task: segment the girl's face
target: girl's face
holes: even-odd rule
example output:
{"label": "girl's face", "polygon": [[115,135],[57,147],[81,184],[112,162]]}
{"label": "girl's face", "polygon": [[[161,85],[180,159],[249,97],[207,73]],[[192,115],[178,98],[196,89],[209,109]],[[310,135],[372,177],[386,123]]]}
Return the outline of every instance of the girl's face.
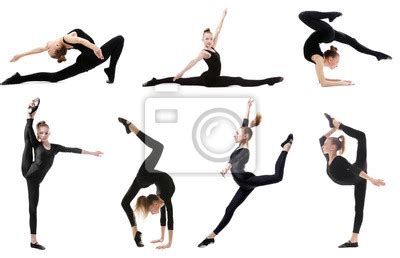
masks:
{"label": "girl's face", "polygon": [[326,66],[333,70],[334,69],[339,66],[338,65],[338,64],[340,60],[340,56],[338,55],[334,56],[336,57],[328,57],[325,61]]}
{"label": "girl's face", "polygon": [[149,207],[149,211],[152,215],[157,214],[159,213],[162,206],[164,206],[164,202],[160,200],[161,201],[154,201]]}
{"label": "girl's face", "polygon": [[324,143],[322,147],[322,149],[324,154],[327,154],[331,152],[337,151],[337,149],[336,145],[332,143],[332,139],[331,138],[327,138]]}
{"label": "girl's face", "polygon": [[213,34],[211,32],[207,32],[203,34],[203,42],[205,47],[207,48],[211,48],[213,44]]}
{"label": "girl's face", "polygon": [[47,142],[48,140],[49,134],[50,136],[49,127],[47,126],[40,126],[38,130],[38,137],[39,141],[43,142]]}
{"label": "girl's face", "polygon": [[234,136],[235,143],[240,143],[244,141],[246,138],[247,140],[247,136],[248,135],[244,134],[244,132],[243,128],[239,128],[236,132]]}

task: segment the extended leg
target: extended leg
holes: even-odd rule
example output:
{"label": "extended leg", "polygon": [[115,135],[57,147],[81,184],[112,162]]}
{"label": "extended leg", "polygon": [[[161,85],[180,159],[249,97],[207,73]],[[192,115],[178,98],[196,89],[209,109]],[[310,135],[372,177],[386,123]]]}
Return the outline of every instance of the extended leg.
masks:
{"label": "extended leg", "polygon": [[159,160],[162,154],[164,146],[159,142],[155,140],[141,131],[137,132],[137,137],[147,146],[152,149],[152,151],[148,157],[145,160],[142,165],[140,170],[142,170],[143,166],[145,166],[146,170],[149,171],[153,171]]}
{"label": "extended leg", "polygon": [[304,11],[299,14],[299,19],[309,27],[316,31],[322,31],[333,30],[331,26],[327,23],[321,20],[322,19],[328,18],[330,22],[331,21],[332,21],[337,17],[341,15],[341,13],[339,12],[328,12],[308,11]]}
{"label": "extended leg", "polygon": [[165,83],[175,83],[179,84],[183,86],[187,85],[188,86],[206,86],[206,84],[203,78],[201,77],[196,77],[180,78],[175,81],[173,81],[173,78],[175,77],[166,77],[168,78],[158,79],[154,78],[151,80],[143,84],[144,88],[145,87],[153,86]]}
{"label": "extended leg", "polygon": [[252,87],[264,85],[269,84],[267,85],[272,85],[279,82],[283,81],[283,77],[273,77],[264,79],[256,80],[243,79],[242,77],[237,77],[221,76],[216,80],[215,85],[210,85],[213,87],[225,87],[233,85],[237,85],[247,87]]}
{"label": "extended leg", "polygon": [[272,184],[280,182],[283,178],[284,172],[284,168],[286,159],[288,152],[286,151],[282,151],[276,162],[275,169],[275,174],[271,175],[252,176],[242,182],[240,182],[240,185],[244,187],[255,187]]}
{"label": "extended leg", "polygon": [[357,139],[358,143],[357,149],[357,153],[356,162],[353,164],[357,167],[363,169],[366,173],[366,169],[367,161],[366,163],[367,155],[366,140],[366,136],[364,132],[357,130],[343,124],[341,124],[339,128],[340,129],[349,136],[353,138]]}
{"label": "extended leg", "polygon": [[236,209],[240,206],[253,190],[254,189],[249,190],[241,188],[239,188],[235,195],[229,204],[222,219],[218,225],[213,232],[216,236],[218,234],[227,226],[231,219]]}
{"label": "extended leg", "polygon": [[14,75],[12,78],[12,80],[8,80],[7,84],[18,84],[30,81],[41,81],[56,82],[61,81],[87,71],[80,64],[76,63],[72,65],[65,68],[64,69],[57,72],[51,73],[43,72],[22,76],[18,74]]}
{"label": "extended leg", "polygon": [[343,32],[335,31],[335,40],[344,44],[345,44],[349,45],[355,49],[359,52],[370,55],[375,56],[378,60],[378,61],[382,59],[391,59],[391,57],[381,52],[375,51],[368,48],[359,43],[355,38],[351,37]]}

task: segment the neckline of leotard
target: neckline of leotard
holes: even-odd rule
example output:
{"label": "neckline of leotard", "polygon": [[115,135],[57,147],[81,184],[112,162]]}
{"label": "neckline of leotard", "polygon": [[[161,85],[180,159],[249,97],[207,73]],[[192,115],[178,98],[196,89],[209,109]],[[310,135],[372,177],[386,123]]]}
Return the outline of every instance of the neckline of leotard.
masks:
{"label": "neckline of leotard", "polygon": [[62,37],[64,43],[69,45],[73,47],[75,44],[71,43],[70,43],[63,38],[65,37]]}
{"label": "neckline of leotard", "polygon": [[52,145],[50,142],[50,149],[47,149],[43,144],[42,142],[41,145],[43,148],[44,149],[47,151],[51,151],[52,147]]}
{"label": "neckline of leotard", "polygon": [[214,48],[210,48],[214,50],[213,51],[206,49],[202,49],[204,50],[211,53],[216,54],[217,52]]}
{"label": "neckline of leotard", "polygon": [[341,157],[341,155],[337,155],[336,157],[332,159],[331,163],[330,164],[328,159],[328,166],[331,166],[333,162],[334,162],[336,158]]}

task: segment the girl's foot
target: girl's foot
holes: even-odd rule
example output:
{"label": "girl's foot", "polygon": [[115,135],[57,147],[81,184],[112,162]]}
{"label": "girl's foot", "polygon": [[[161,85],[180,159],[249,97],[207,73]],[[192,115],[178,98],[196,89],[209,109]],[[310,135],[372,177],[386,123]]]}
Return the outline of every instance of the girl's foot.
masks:
{"label": "girl's foot", "polygon": [[21,76],[17,71],[16,73],[1,83],[2,85],[6,85],[15,84],[19,83],[19,79]]}
{"label": "girl's foot", "polygon": [[338,17],[342,16],[342,13],[340,12],[332,12],[330,17],[328,18],[329,20],[329,22],[332,22],[333,21]]}
{"label": "girl's foot", "polygon": [[284,79],[283,77],[273,77],[268,79],[266,80],[268,80],[267,83],[267,84],[271,86],[275,84],[276,83],[282,82]]}
{"label": "girl's foot", "polygon": [[118,120],[118,121],[124,125],[125,129],[127,134],[129,134],[131,131],[129,127],[129,124],[131,124],[130,122],[123,118],[119,117]]}
{"label": "girl's foot", "polygon": [[333,122],[334,118],[332,118],[329,114],[325,113],[324,114],[327,119],[329,123],[329,127],[331,128],[335,127],[334,126]]}
{"label": "girl's foot", "polygon": [[141,238],[142,234],[140,231],[137,231],[134,238],[135,244],[136,242],[137,247],[143,247],[144,245]]}
{"label": "girl's foot", "polygon": [[353,242],[350,241],[346,242],[338,246],[338,248],[353,248],[358,247],[358,242]]}
{"label": "girl's foot", "polygon": [[33,248],[41,250],[45,250],[45,247],[41,245],[37,242],[35,243],[30,243],[31,248]]}
{"label": "girl's foot", "polygon": [[106,68],[105,67],[104,71],[106,74],[108,78],[108,80],[106,82],[110,84],[112,84],[114,82],[115,76],[115,69],[111,69],[110,67]]}
{"label": "girl's foot", "polygon": [[145,87],[155,86],[156,84],[157,79],[153,77],[150,81],[145,82],[142,86]]}
{"label": "girl's foot", "polygon": [[35,112],[36,112],[39,106],[40,102],[40,98],[36,98],[33,100],[32,101],[28,108],[28,114],[30,115]]}
{"label": "girl's foot", "polygon": [[289,143],[292,144],[293,140],[293,134],[289,134],[287,138],[284,142],[281,143],[281,147],[284,148],[285,145]]}
{"label": "girl's foot", "polygon": [[377,52],[376,57],[378,60],[378,61],[383,60],[392,60],[392,57],[386,54],[379,52]]}
{"label": "girl's foot", "polygon": [[203,248],[211,244],[214,244],[215,242],[214,238],[205,238],[198,246],[199,248]]}

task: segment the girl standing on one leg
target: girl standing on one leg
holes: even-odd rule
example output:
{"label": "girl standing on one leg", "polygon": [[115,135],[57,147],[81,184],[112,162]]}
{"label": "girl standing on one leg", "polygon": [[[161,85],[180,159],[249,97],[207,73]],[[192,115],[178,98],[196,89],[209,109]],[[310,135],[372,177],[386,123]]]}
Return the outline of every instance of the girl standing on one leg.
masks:
{"label": "girl standing on one leg", "polygon": [[[366,193],[367,181],[369,181],[376,186],[384,186],[385,182],[381,179],[375,179],[367,175],[367,160],[366,137],[364,133],[343,124],[327,114],[325,114],[329,122],[331,130],[321,137],[319,141],[324,155],[327,161],[327,175],[336,183],[342,185],[354,185],[355,209],[355,214],[353,232],[350,240],[347,242],[339,246],[339,248],[358,247],[358,236],[363,219],[363,213]],[[356,163],[350,164],[342,155],[345,149],[345,139],[343,135],[339,137],[332,137],[330,136],[338,130],[341,130],[349,136],[356,139],[358,143],[357,152]]]}
{"label": "girl standing on one leg", "polygon": [[248,126],[248,121],[250,110],[253,101],[251,98],[248,103],[247,116],[244,118],[242,127],[237,131],[235,137],[234,135],[235,142],[239,144],[236,150],[231,154],[229,163],[226,166],[221,173],[224,176],[230,170],[235,181],[239,186],[239,188],[228,206],[222,219],[218,225],[197,247],[204,247],[215,242],[215,238],[229,223],[235,211],[245,200],[256,187],[277,183],[281,181],[283,177],[286,158],[292,144],[293,136],[291,133],[281,145],[283,149],[275,165],[275,174],[271,175],[266,175],[256,176],[253,174],[244,170],[245,166],[249,159],[249,154],[248,143],[252,136],[252,132],[251,127],[257,126],[261,122],[261,117],[258,113],[256,117]]}
{"label": "girl standing on one leg", "polygon": [[93,152],[87,151],[77,148],[70,148],[55,144],[49,143],[49,127],[46,122],[42,121],[38,123],[36,127],[37,131],[37,135],[36,137],[32,127],[34,117],[41,101],[37,98],[30,103],[28,110],[28,117],[24,133],[25,146],[24,148],[22,160],[22,174],[26,179],[28,188],[30,221],[31,239],[30,247],[38,249],[45,250],[44,246],[40,245],[37,240],[37,210],[39,199],[39,191],[40,185],[49,170],[52,166],[55,156],[60,152],[68,152],[80,154],[87,154],[97,156],[101,156],[103,153],[99,151]]}

